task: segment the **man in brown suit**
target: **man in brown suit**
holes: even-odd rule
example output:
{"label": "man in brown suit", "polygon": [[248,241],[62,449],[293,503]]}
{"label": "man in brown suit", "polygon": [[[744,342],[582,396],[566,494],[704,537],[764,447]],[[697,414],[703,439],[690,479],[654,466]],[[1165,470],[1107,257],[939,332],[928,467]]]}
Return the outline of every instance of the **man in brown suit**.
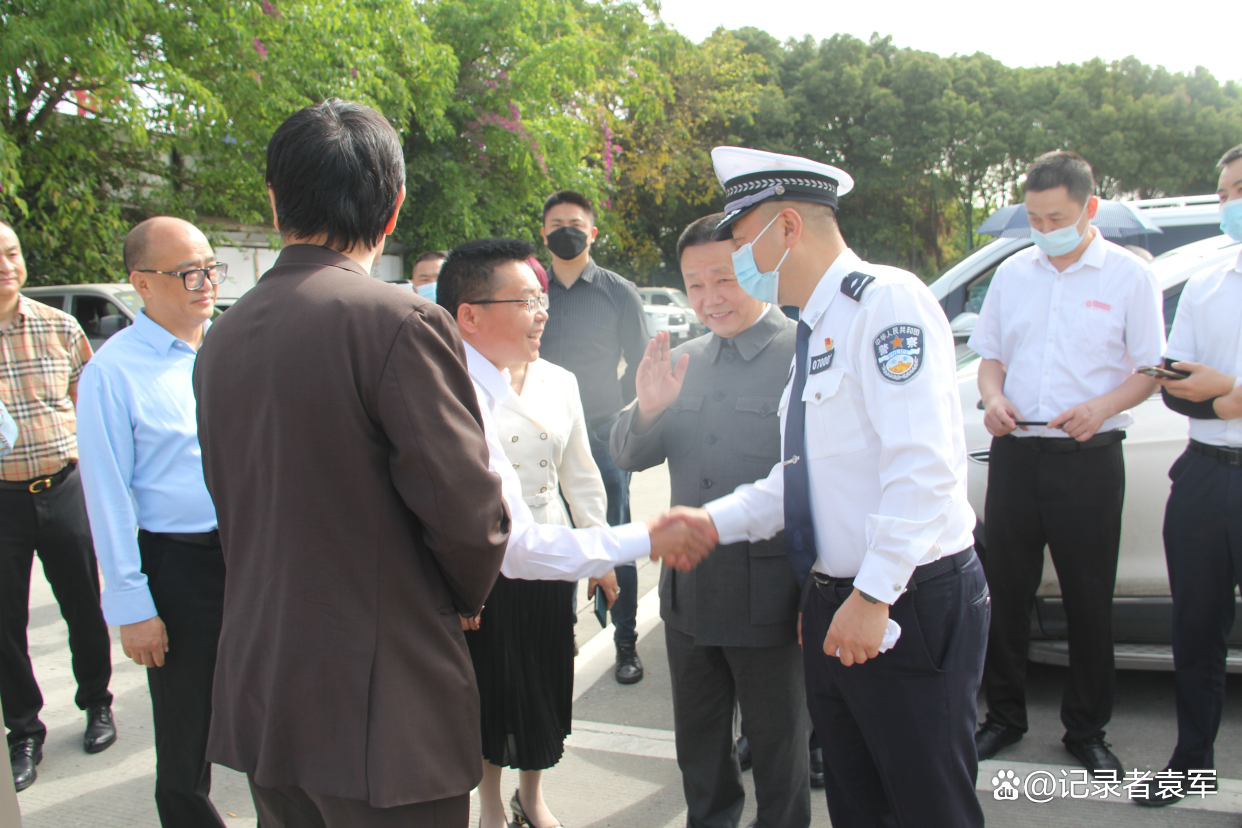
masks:
{"label": "man in brown suit", "polygon": [[404,198],[404,166],[398,136],[379,113],[333,98],[292,115],[276,132],[267,147],[267,177],[276,223],[285,245],[274,267],[215,324],[198,355],[194,381],[206,483],[216,506],[227,572],[208,759],[247,773],[262,826],[466,826],[470,791],[481,777],[478,695],[458,616],[477,614],[497,575],[510,531],[499,478],[491,472],[476,393],[464,364],[464,348],[453,319],[437,305],[368,276]]}

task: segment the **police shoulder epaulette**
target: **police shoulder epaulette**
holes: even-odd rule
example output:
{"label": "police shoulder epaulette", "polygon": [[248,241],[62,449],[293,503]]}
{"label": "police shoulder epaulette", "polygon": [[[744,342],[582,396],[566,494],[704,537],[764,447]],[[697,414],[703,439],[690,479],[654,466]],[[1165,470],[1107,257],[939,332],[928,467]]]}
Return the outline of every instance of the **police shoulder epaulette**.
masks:
{"label": "police shoulder epaulette", "polygon": [[868,285],[875,281],[875,276],[856,271],[850,273],[841,281],[840,292],[857,302],[860,302],[864,291]]}

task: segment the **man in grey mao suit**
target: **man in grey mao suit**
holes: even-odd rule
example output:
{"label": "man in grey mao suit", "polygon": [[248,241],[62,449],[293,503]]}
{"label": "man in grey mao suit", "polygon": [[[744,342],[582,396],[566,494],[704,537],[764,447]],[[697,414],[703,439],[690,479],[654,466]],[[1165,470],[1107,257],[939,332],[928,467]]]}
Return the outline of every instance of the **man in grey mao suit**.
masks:
{"label": "man in grey mao suit", "polygon": [[[798,588],[785,552],[782,534],[765,542],[722,545],[696,569],[687,573],[663,568],[659,589],[673,689],[676,746],[691,828],[737,828],[745,797],[733,740],[734,705],[741,707],[743,730],[751,745],[758,812],[755,824],[769,828],[799,828],[810,824],[807,743],[810,731],[797,635]],[[611,451],[618,468],[637,472],[669,460],[673,506],[698,506],[768,473],[781,454],[778,404],[791,368],[796,326],[776,308],[749,297],[737,284],[731,258],[732,244],[711,240],[721,214],[694,221],[679,238],[678,252],[688,297],[711,332],[670,352],[667,333],[652,340],[637,371],[637,402],[622,413],[611,434]]]}

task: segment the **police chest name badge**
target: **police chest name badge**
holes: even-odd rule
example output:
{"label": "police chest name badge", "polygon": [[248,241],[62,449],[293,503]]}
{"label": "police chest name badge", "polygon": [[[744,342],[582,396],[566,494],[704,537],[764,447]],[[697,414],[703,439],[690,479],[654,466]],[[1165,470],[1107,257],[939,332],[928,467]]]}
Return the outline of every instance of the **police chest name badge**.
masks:
{"label": "police chest name badge", "polygon": [[873,343],[879,371],[884,378],[894,383],[904,383],[914,378],[921,368],[922,330],[919,326],[901,324],[889,327],[876,336]]}
{"label": "police chest name badge", "polygon": [[812,356],[810,361],[809,374],[813,375],[829,369],[833,364],[835,353],[834,341],[830,338],[825,338],[824,343],[827,352]]}

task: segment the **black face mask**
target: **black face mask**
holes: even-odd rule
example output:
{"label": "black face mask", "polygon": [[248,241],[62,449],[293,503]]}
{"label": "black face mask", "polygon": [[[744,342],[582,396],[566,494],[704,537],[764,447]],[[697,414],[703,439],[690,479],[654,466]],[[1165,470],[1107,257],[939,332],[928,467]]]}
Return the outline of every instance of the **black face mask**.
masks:
{"label": "black face mask", "polygon": [[553,255],[562,260],[568,261],[577,258],[588,247],[588,235],[583,231],[573,226],[566,226],[557,229],[547,234],[546,241],[547,247]]}

